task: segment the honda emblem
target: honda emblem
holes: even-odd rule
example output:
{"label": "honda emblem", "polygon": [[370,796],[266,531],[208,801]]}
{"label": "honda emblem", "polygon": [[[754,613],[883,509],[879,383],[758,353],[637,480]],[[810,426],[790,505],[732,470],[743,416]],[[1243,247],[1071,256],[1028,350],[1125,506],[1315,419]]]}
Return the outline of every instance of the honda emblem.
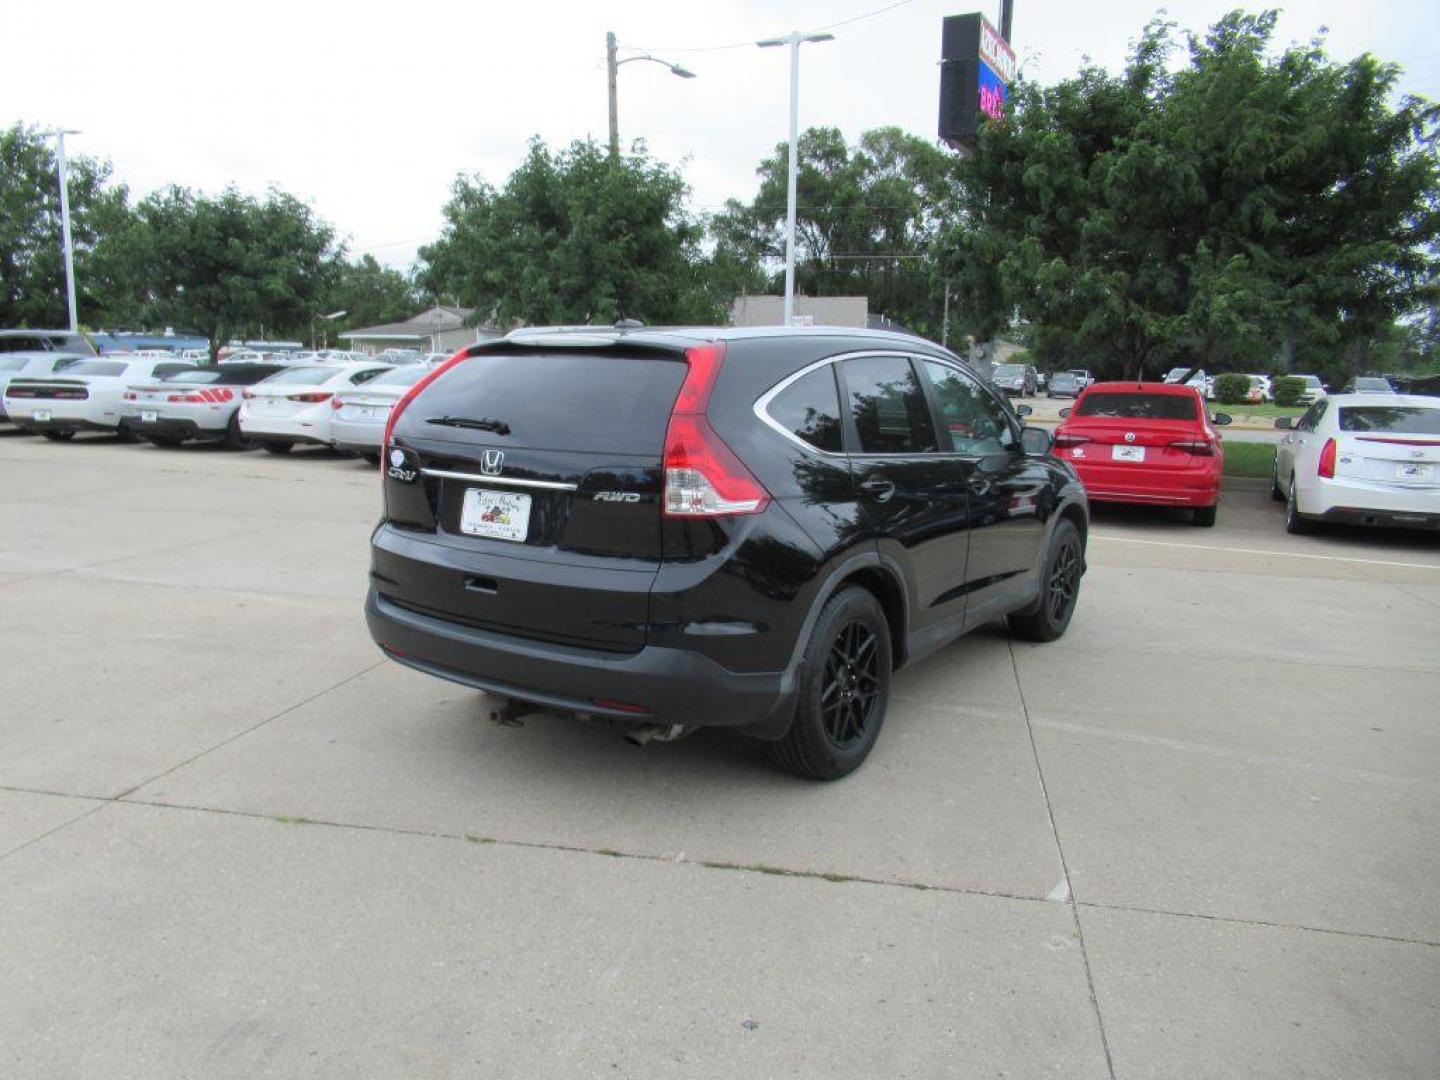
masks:
{"label": "honda emblem", "polygon": [[486,450],[483,454],[481,464],[481,470],[483,474],[492,476],[500,474],[503,468],[504,452],[500,450]]}

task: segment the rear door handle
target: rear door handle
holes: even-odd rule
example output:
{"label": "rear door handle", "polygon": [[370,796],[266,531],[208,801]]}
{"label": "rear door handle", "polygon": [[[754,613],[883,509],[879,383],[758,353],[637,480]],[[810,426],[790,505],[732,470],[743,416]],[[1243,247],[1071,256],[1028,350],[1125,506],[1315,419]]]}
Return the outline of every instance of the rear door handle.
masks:
{"label": "rear door handle", "polygon": [[861,491],[874,496],[879,502],[885,502],[895,493],[895,484],[881,475],[876,474],[869,477],[859,485]]}

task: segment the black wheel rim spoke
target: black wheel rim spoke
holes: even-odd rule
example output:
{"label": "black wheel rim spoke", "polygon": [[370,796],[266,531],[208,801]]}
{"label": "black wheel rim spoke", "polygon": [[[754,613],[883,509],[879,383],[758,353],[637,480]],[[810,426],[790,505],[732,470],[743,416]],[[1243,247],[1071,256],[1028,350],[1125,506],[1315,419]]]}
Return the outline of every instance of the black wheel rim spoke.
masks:
{"label": "black wheel rim spoke", "polygon": [[1080,559],[1078,549],[1073,540],[1068,540],[1060,547],[1051,566],[1047,588],[1047,607],[1051,619],[1056,622],[1062,621],[1073,604],[1077,594],[1080,572]]}
{"label": "black wheel rim spoke", "polygon": [[826,660],[820,695],[821,718],[826,735],[835,746],[844,748],[863,738],[882,689],[877,635],[859,620],[848,624],[837,634]]}

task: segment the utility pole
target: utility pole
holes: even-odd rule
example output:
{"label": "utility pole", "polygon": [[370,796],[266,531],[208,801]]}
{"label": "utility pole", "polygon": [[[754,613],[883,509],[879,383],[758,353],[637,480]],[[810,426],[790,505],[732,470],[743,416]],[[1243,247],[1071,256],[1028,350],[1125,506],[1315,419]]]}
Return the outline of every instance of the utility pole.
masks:
{"label": "utility pole", "polygon": [[609,140],[609,150],[612,158],[617,158],[619,153],[617,86],[618,65],[617,58],[617,42],[615,32],[607,32],[606,38],[607,56]]}
{"label": "utility pole", "polygon": [[78,332],[78,318],[73,266],[73,250],[68,197],[68,178],[64,142],[66,134],[80,134],[78,130],[58,128],[43,135],[55,135],[57,143],[56,156],[61,212],[62,238],[62,249],[67,290],[69,329],[72,334]]}
{"label": "utility pole", "polygon": [[942,348],[948,347],[948,324],[950,300],[951,291],[948,277],[945,282],[944,299],[942,321]]}
{"label": "utility pole", "polygon": [[803,35],[796,30],[787,35],[758,42],[760,48],[789,45],[791,62],[787,196],[787,214],[784,305],[783,319],[786,326],[792,325],[794,316],[794,258],[798,169],[798,127],[799,53],[801,43],[832,41],[835,35],[827,33]]}

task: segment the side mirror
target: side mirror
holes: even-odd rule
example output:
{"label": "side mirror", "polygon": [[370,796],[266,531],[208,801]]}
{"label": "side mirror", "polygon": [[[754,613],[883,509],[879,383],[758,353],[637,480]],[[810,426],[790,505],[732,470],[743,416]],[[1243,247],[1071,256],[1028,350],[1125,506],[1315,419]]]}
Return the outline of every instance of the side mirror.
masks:
{"label": "side mirror", "polygon": [[1293,428],[1293,419],[1290,417],[1281,417],[1274,420],[1274,427],[1278,429],[1289,430]]}
{"label": "side mirror", "polygon": [[1030,456],[1044,456],[1050,454],[1052,443],[1052,438],[1050,432],[1043,428],[1032,426],[1024,426],[1021,431],[1020,445],[1024,453]]}
{"label": "side mirror", "polygon": [[1066,407],[1059,410],[1060,417],[1065,418],[1070,416],[1073,410],[1073,407]]}
{"label": "side mirror", "polygon": [[1228,414],[1217,412],[1212,417],[1212,423],[1221,426],[1225,426],[1232,423],[1232,417]]}
{"label": "side mirror", "polygon": [[1020,404],[1016,406],[1015,411],[1017,416],[1022,417],[1028,416],[1033,413],[1033,409],[1031,406],[1024,404]]}

